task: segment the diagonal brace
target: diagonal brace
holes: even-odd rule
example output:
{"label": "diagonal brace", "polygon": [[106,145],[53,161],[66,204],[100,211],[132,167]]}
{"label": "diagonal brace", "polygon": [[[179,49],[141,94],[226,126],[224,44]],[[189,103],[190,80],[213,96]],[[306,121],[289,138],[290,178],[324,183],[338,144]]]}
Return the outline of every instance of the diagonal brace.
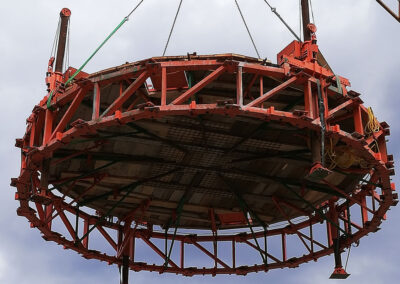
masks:
{"label": "diagonal brace", "polygon": [[144,71],[116,100],[101,114],[100,118],[110,115],[120,108],[124,103],[124,102],[128,100],[132,94],[136,92],[143,84],[147,79],[149,77],[150,73],[149,71]]}
{"label": "diagonal brace", "polygon": [[191,88],[189,89],[177,98],[170,104],[174,105],[178,105],[183,103],[189,99],[192,96],[198,92],[202,89],[208,84],[212,82],[216,79],[223,73],[228,70],[225,66],[221,66],[218,68],[199,82]]}
{"label": "diagonal brace", "polygon": [[263,95],[254,100],[245,106],[246,108],[251,107],[255,107],[260,104],[274,96],[281,91],[285,89],[290,85],[295,82],[298,78],[297,76],[293,76],[293,77],[274,88]]}

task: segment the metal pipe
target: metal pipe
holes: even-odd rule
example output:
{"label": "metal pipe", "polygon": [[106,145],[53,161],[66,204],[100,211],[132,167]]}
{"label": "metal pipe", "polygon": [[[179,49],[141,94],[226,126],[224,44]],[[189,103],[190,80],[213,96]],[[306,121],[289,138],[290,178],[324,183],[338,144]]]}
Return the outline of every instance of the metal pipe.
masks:
{"label": "metal pipe", "polygon": [[60,13],[60,17],[61,23],[58,38],[58,43],[56,59],[55,72],[62,72],[63,64],[64,60],[66,43],[68,30],[68,25],[71,12],[68,8],[63,8]]}
{"label": "metal pipe", "polygon": [[312,40],[311,39],[311,33],[307,26],[310,22],[309,7],[309,5],[308,1],[310,0],[301,0],[302,19],[303,25],[303,35],[304,41]]}
{"label": "metal pipe", "polygon": [[128,284],[129,282],[129,256],[125,255],[122,258],[122,264],[120,267],[120,283],[123,284]]}
{"label": "metal pipe", "polygon": [[333,240],[334,257],[335,261],[335,268],[342,268],[342,262],[340,250],[340,245],[339,240],[340,239],[336,238],[334,239]]}

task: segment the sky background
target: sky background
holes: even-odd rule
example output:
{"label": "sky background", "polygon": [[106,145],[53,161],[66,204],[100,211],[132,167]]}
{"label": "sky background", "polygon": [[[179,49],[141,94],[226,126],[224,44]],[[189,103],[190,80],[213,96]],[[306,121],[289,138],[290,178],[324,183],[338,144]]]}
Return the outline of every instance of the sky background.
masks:
{"label": "sky background", "polygon": [[[10,187],[10,177],[18,177],[20,166],[20,150],[14,147],[15,139],[23,136],[26,127],[25,122],[34,107],[45,95],[45,75],[60,11],[64,6],[72,10],[71,22],[70,65],[78,68],[107,35],[138,2],[131,0],[110,1],[90,0],[42,0],[30,1],[15,0],[3,2],[0,9],[0,94],[2,101],[0,105],[0,156],[2,163],[0,175],[0,283],[10,284],[17,283],[118,283],[118,268],[95,260],[86,260],[74,252],[63,249],[54,243],[43,241],[37,229],[30,229],[27,220],[16,215],[17,203],[14,199],[15,188]],[[373,0],[314,0],[313,5],[319,46],[332,68],[339,74],[350,79],[353,89],[361,94],[366,105],[372,106],[379,121],[386,121],[392,126],[388,153],[394,153],[396,162],[400,152],[400,128],[397,124],[400,118],[398,108],[400,104],[400,25]],[[180,55],[195,51],[199,54],[234,53],[256,56],[233,0],[184,0],[166,55]],[[87,66],[84,71],[89,73],[113,66],[162,54],[179,0],[145,0],[142,5]],[[397,283],[399,278],[400,247],[398,239],[400,231],[400,208],[395,208],[388,212],[388,220],[383,223],[379,232],[362,239],[359,247],[352,249],[347,271],[352,274],[346,283]],[[143,272],[130,274],[131,283],[204,283],[266,283],[341,283],[328,278],[333,269],[333,256],[328,256],[316,262],[302,265],[297,269],[286,269],[248,275],[244,278],[240,276],[195,277],[189,278],[174,275]],[[293,40],[292,36],[271,12],[262,0],[238,0],[261,55],[275,62],[277,53]],[[295,31],[299,32],[299,15],[298,0],[271,0],[270,2]],[[398,0],[388,0],[389,5],[395,5]]]}

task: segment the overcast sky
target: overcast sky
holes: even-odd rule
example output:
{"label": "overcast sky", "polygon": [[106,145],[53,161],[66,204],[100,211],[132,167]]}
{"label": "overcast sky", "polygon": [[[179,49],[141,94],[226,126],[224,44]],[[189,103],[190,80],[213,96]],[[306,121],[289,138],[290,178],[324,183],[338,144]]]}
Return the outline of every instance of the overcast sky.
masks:
{"label": "overcast sky", "polygon": [[[76,254],[41,238],[38,230],[30,228],[26,219],[17,216],[15,211],[18,205],[14,198],[15,189],[9,186],[10,178],[18,176],[20,165],[20,151],[14,147],[15,139],[22,137],[25,131],[25,121],[32,109],[45,95],[44,78],[60,11],[64,6],[72,10],[71,25],[70,66],[79,67],[98,45],[132,8],[139,0],[102,1],[98,0],[42,0],[30,1],[14,0],[2,2],[0,9],[0,94],[2,101],[0,105],[1,131],[0,149],[2,165],[0,175],[0,283],[60,283],[118,283],[118,268],[95,260],[88,261]],[[376,115],[380,121],[386,120],[391,126],[389,152],[394,154],[397,161],[400,150],[400,128],[398,124],[400,100],[400,24],[389,15],[373,0],[314,0],[313,5],[319,45],[330,65],[337,73],[350,79],[353,89],[361,94],[365,104],[373,106]],[[184,0],[179,18],[166,55],[180,55],[195,51],[200,54],[221,53],[237,53],[252,56],[256,56],[233,0]],[[143,4],[121,29],[87,66],[85,71],[90,73],[105,68],[162,54],[169,31],[179,0],[145,0]],[[346,283],[397,283],[400,276],[398,265],[400,261],[399,229],[400,215],[399,207],[390,211],[381,231],[361,240],[360,247],[352,249],[347,272],[352,274]],[[336,283],[328,278],[333,269],[333,256],[328,256],[314,263],[305,264],[296,269],[286,269],[249,275],[245,278],[237,276],[198,277],[186,278],[174,275],[142,272],[130,274],[132,283],[203,283],[241,283],[245,280],[249,283]],[[294,39],[271,12],[262,0],[238,0],[261,55],[276,63],[276,54]],[[298,0],[271,0],[270,2],[299,34],[299,19]],[[386,0],[391,4],[396,4],[398,0]]]}

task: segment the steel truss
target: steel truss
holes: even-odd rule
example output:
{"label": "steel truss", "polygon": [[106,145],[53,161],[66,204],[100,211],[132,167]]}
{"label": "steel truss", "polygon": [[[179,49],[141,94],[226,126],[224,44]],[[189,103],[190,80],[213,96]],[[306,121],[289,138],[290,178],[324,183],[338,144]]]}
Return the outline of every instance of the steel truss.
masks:
{"label": "steel truss", "polygon": [[[142,270],[182,274],[186,276],[199,275],[233,274],[244,275],[248,273],[295,266],[333,253],[338,239],[338,249],[342,251],[369,233],[377,231],[389,208],[397,204],[397,196],[394,184],[390,182],[390,176],[394,174],[392,155],[387,155],[385,137],[390,134],[387,124],[382,122],[378,131],[369,136],[364,133],[367,111],[357,93],[345,90],[349,83],[346,79],[335,75],[311,60],[300,60],[284,53],[279,66],[233,60],[190,58],[175,60],[162,59],[144,61],[84,77],[76,81],[65,90],[60,91],[52,97],[50,107],[46,106],[47,96],[35,107],[27,122],[26,136],[17,140],[16,146],[21,148],[21,174],[11,182],[17,188],[16,197],[20,204],[17,214],[27,218],[32,227],[39,229],[45,240],[53,241],[77,252],[87,259],[96,259],[121,266],[129,258],[129,268],[137,272]],[[53,153],[63,145],[109,126],[125,124],[138,120],[180,115],[185,116],[199,116],[205,114],[252,117],[264,121],[281,122],[317,133],[321,132],[321,119],[317,92],[321,92],[325,108],[324,113],[325,133],[326,137],[339,140],[353,149],[356,154],[367,162],[369,166],[363,173],[367,176],[350,192],[346,192],[330,184],[326,184],[338,195],[316,206],[308,203],[297,190],[283,181],[279,181],[280,185],[293,193],[293,198],[305,202],[308,206],[301,208],[287,200],[272,198],[276,208],[287,220],[272,227],[252,227],[252,220],[246,217],[249,228],[240,232],[219,231],[214,224],[209,235],[189,234],[179,229],[160,232],[145,226],[137,216],[145,213],[153,200],[146,200],[123,220],[108,219],[94,214],[83,206],[78,207],[56,192],[57,182],[49,190],[47,173]],[[236,94],[232,101],[202,104],[193,99],[203,89],[226,73],[236,77]],[[278,110],[273,106],[264,108],[262,103],[266,103],[285,89],[293,85],[304,90],[304,110]],[[189,88],[172,87],[167,75],[176,72],[189,72],[193,70],[207,70],[209,74]],[[100,104],[102,97],[100,87],[109,84],[122,84],[128,81],[129,85],[124,91],[121,87],[120,94],[105,110]],[[141,88],[152,74],[161,77],[160,104],[155,104]],[[79,119],[71,123],[72,118],[86,96],[93,96],[92,119],[87,121]],[[152,264],[138,261],[135,245],[139,240],[148,250],[160,255],[160,263]],[[189,246],[197,249],[197,253],[209,257],[210,263],[189,268],[185,263]],[[238,265],[240,258],[239,247],[245,247],[260,254],[260,264]],[[263,86],[264,77],[269,77],[281,83],[264,93],[261,86],[259,96],[249,95],[252,84]],[[114,253],[106,253],[92,249],[90,242],[94,229]],[[103,177],[99,171],[75,177],[74,183],[80,180],[93,180],[81,197],[91,190]],[[229,261],[218,254],[221,243],[230,243],[232,251]],[[352,134],[340,129],[340,121],[351,118],[355,130]],[[297,210],[304,218],[291,220],[285,213],[285,207]],[[172,241],[180,244],[179,257],[167,251],[167,244],[172,249]],[[61,235],[52,223],[59,219],[69,235]],[[341,97],[341,105],[330,107],[328,102],[330,97]],[[84,150],[54,162],[58,163],[96,147],[101,141]],[[248,86],[243,86],[244,73],[254,75]],[[256,218],[240,196],[244,211]],[[125,189],[126,196],[132,188],[141,185],[139,180]],[[297,241],[301,252],[287,250]],[[56,123],[57,109],[67,109]],[[343,108],[349,110],[345,116],[337,115]],[[137,97],[129,106],[125,104],[133,95]],[[159,241],[165,241],[165,248],[159,245]],[[211,220],[215,219],[211,208]],[[342,170],[351,175],[351,170]],[[142,99],[146,103],[137,105]],[[171,97],[172,90],[176,95]]]}

